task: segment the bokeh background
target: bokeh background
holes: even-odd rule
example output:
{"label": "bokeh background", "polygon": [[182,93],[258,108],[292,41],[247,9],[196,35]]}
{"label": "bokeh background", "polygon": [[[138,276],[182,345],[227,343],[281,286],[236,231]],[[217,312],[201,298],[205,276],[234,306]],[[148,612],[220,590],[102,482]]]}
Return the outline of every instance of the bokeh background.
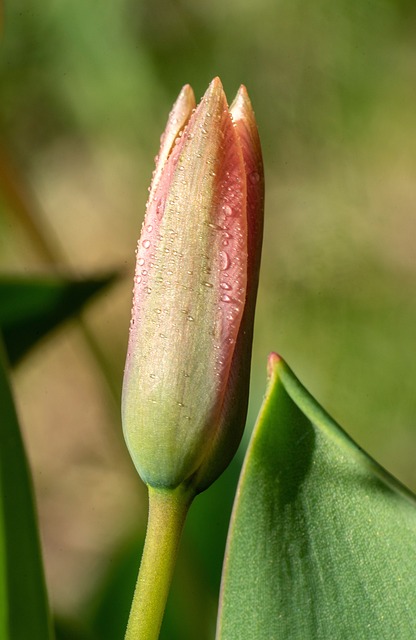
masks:
{"label": "bokeh background", "polygon": [[[60,273],[88,276],[117,271],[120,278],[84,314],[43,341],[21,364],[14,375],[15,391],[34,477],[48,583],[61,639],[121,638],[139,560],[147,511],[145,492],[128,459],[122,439],[118,405],[127,339],[135,245],[142,221],[154,157],[170,106],[184,83],[191,83],[198,98],[214,75],[220,75],[230,102],[241,82],[248,86],[262,139],[266,174],[266,212],[264,250],[257,314],[248,431],[252,428],[264,392],[266,356],[271,349],[282,354],[312,393],[366,450],[408,486],[416,490],[416,249],[416,3],[412,0],[153,0],[6,0],[0,54],[0,267],[4,273]],[[218,587],[228,518],[243,450],[221,480],[195,503],[186,531],[163,638],[213,638]]]}

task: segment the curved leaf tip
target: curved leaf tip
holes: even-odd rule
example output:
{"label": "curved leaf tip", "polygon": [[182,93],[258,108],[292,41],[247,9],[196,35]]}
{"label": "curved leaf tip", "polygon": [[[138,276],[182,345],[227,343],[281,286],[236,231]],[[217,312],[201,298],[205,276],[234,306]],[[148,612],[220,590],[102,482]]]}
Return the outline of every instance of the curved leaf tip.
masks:
{"label": "curved leaf tip", "polygon": [[280,357],[273,352],[268,359],[268,388],[250,443],[241,474],[230,526],[222,580],[217,640],[266,640],[282,638],[286,640],[308,640],[342,638],[365,640],[409,640],[416,637],[416,499],[356,445],[311,396]]}

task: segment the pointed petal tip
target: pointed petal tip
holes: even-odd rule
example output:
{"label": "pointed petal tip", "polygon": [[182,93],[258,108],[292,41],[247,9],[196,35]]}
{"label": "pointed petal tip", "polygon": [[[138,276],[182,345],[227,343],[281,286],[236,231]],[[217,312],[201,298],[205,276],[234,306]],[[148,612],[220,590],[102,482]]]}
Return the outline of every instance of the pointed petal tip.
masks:
{"label": "pointed petal tip", "polygon": [[190,85],[186,83],[182,88],[170,112],[166,126],[161,138],[160,150],[156,159],[156,164],[148,200],[148,205],[152,200],[162,176],[163,169],[174,146],[175,140],[180,133],[186,126],[196,105],[194,93]]}
{"label": "pointed petal tip", "polygon": [[209,86],[209,87],[222,88],[223,86],[219,76],[215,76],[217,77],[214,77]]}
{"label": "pointed petal tip", "polygon": [[237,96],[242,96],[240,97],[249,101],[249,98],[247,89],[245,85],[243,84],[241,84],[237,92]]}
{"label": "pointed petal tip", "polygon": [[234,121],[247,118],[248,115],[252,119],[254,119],[254,113],[250,99],[245,85],[240,85],[236,95],[230,107],[230,111],[233,117]]}
{"label": "pointed petal tip", "polygon": [[268,357],[267,366],[267,375],[270,380],[275,374],[278,366],[278,365],[283,362],[283,360],[280,355],[279,355],[275,352],[271,352]]}
{"label": "pointed petal tip", "polygon": [[228,110],[228,105],[225,93],[221,81],[217,75],[210,83],[197,108],[200,117],[209,116],[215,114],[219,115],[221,111]]}
{"label": "pointed petal tip", "polygon": [[203,98],[208,99],[212,96],[214,96],[223,95],[225,100],[225,94],[223,88],[222,82],[218,76],[216,76],[211,82],[208,87]]}
{"label": "pointed petal tip", "polygon": [[171,115],[178,115],[182,120],[189,119],[192,109],[195,109],[196,103],[194,93],[191,85],[187,84],[182,87],[182,88],[172,108]]}
{"label": "pointed petal tip", "polygon": [[189,84],[185,84],[182,88],[178,96],[177,101],[190,102],[194,102],[195,104],[195,99],[193,90],[191,85]]}

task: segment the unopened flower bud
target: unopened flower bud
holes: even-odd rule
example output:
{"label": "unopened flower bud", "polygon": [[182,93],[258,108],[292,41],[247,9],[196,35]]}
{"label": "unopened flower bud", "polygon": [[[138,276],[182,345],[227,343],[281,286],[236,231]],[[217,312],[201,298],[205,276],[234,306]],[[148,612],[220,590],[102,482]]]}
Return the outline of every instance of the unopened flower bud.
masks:
{"label": "unopened flower bud", "polygon": [[132,459],[143,480],[150,486],[170,488],[189,483],[197,493],[215,480],[232,458],[240,441],[246,417],[255,301],[257,290],[263,222],[263,173],[260,145],[253,112],[245,88],[241,87],[230,109],[218,78],[213,80],[196,110],[191,87],[184,87],[170,115],[157,161],[141,235],[138,244],[130,334],[123,389],[123,430]]}

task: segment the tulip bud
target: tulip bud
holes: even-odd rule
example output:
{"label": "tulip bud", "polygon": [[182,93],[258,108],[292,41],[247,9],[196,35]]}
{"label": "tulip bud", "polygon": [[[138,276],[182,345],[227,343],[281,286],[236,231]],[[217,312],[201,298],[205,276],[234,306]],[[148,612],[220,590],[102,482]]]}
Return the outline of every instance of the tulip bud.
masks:
{"label": "tulip bud", "polygon": [[246,417],[254,311],[261,250],[263,207],[263,175],[260,145],[253,112],[245,88],[240,89],[230,110],[219,79],[214,79],[198,107],[194,109],[193,93],[189,86],[184,87],[171,113],[162,139],[137,252],[132,315],[123,389],[122,414],[125,439],[134,463],[143,480],[150,486],[172,488],[187,484],[197,493],[215,480],[232,458],[240,441]]}

